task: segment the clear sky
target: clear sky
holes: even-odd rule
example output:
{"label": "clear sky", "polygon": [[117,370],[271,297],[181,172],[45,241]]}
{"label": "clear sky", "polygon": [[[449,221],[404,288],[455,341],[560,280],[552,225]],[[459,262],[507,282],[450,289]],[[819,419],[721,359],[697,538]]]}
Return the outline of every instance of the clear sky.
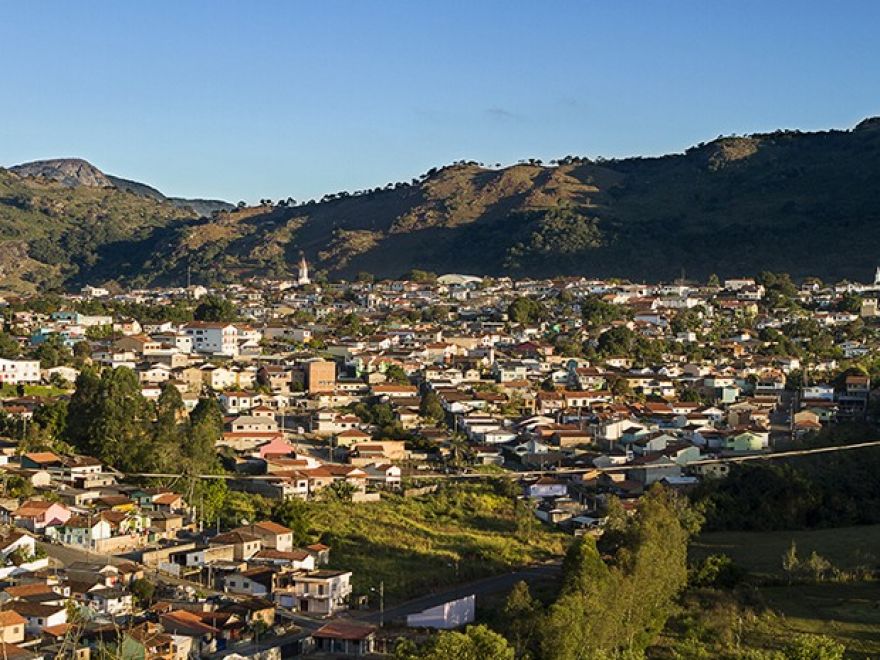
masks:
{"label": "clear sky", "polygon": [[566,154],[616,156],[672,152],[723,134],[790,128],[848,128],[866,116],[880,114],[880,1],[559,0],[420,0],[206,1],[185,0],[41,1],[0,0],[0,165],[52,157],[84,157],[108,173],[146,182],[171,195],[220,197],[232,201],[292,196],[301,199],[409,179],[434,166],[460,159],[509,163],[528,156],[549,159]]}

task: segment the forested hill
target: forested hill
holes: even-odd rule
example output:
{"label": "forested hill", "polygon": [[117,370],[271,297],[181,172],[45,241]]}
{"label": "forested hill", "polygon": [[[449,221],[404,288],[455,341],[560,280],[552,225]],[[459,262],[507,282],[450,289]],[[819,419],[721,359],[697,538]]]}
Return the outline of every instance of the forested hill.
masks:
{"label": "forested hill", "polygon": [[[62,278],[66,284],[111,279],[140,283],[181,281],[188,263],[202,282],[254,273],[283,273],[294,268],[301,252],[318,268],[334,276],[351,276],[361,271],[394,278],[413,268],[443,272],[548,276],[566,274],[663,280],[679,276],[738,275],[773,269],[834,280],[869,278],[880,259],[876,246],[880,240],[880,118],[863,121],[853,129],[810,133],[791,131],[716,139],[676,155],[608,160],[568,157],[550,165],[534,161],[500,169],[464,162],[429,171],[417,179],[367,191],[329,195],[322,200],[303,203],[290,200],[216,213],[210,218],[180,217],[139,226],[124,243],[125,251],[97,249],[86,263],[73,263]],[[0,240],[7,237],[10,201],[0,193]],[[26,180],[8,172],[0,185],[12,177],[20,189]],[[157,200],[156,212],[171,205]],[[41,187],[57,185],[41,179]],[[26,239],[18,249],[30,249]]]}

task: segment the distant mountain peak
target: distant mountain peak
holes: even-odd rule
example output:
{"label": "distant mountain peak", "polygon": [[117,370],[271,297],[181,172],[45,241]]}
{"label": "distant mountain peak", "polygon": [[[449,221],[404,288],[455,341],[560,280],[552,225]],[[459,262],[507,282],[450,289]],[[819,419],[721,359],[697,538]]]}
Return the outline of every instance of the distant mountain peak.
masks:
{"label": "distant mountain peak", "polygon": [[67,187],[85,186],[90,187],[114,187],[113,182],[99,169],[84,159],[78,158],[59,158],[33,161],[8,168],[15,174],[26,177],[40,177],[55,181]]}
{"label": "distant mountain peak", "polygon": [[202,215],[208,216],[216,210],[231,210],[233,205],[221,200],[172,198],[166,196],[158,190],[146,184],[118,177],[105,173],[89,162],[80,158],[60,158],[33,161],[10,167],[8,170],[21,177],[38,177],[54,181],[66,187],[115,188],[182,208],[190,209]]}
{"label": "distant mountain peak", "polygon": [[856,125],[855,130],[880,129],[880,116],[876,116],[872,117],[869,117],[863,120],[858,124]]}

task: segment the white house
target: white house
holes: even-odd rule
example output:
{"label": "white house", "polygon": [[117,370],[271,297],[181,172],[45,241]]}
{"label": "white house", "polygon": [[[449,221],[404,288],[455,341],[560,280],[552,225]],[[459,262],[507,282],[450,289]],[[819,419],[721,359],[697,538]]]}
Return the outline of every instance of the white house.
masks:
{"label": "white house", "polygon": [[84,596],[87,605],[96,612],[112,616],[128,615],[132,613],[132,594],[124,588],[118,587],[110,587],[112,588],[99,589],[86,592]]}
{"label": "white house", "polygon": [[329,616],[347,607],[351,591],[350,579],[353,573],[344,571],[319,570],[300,574],[295,576],[293,586],[275,591],[275,596],[279,605],[306,613]]}
{"label": "white house", "polygon": [[[12,575],[27,573],[48,567],[48,558],[35,559],[36,543],[34,537],[22,531],[15,530],[0,539],[0,575],[0,579],[5,579]],[[17,565],[8,558],[13,555],[19,555],[27,561]]]}
{"label": "white house", "polygon": [[67,608],[62,605],[56,605],[25,601],[14,601],[9,605],[9,609],[16,612],[27,620],[25,629],[28,634],[36,636],[40,634],[43,629],[67,623]]}
{"label": "white house", "polygon": [[58,528],[57,537],[63,544],[76,546],[87,549],[93,549],[98,547],[99,542],[111,538],[112,534],[112,527],[109,522],[100,516],[79,515],[71,517],[65,524]]}
{"label": "white house", "polygon": [[216,354],[230,356],[237,356],[239,345],[238,338],[239,332],[234,324],[226,323],[192,322],[183,326],[182,330],[192,341],[193,351],[206,354]]}
{"label": "white house", "polygon": [[0,358],[0,385],[5,384],[36,383],[40,381],[40,362],[37,360],[12,360]]}

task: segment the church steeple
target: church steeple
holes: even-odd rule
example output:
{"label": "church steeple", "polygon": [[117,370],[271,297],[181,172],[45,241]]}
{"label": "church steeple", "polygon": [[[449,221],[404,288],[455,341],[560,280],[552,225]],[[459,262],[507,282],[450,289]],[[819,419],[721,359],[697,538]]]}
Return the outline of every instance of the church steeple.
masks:
{"label": "church steeple", "polygon": [[309,272],[308,269],[308,264],[304,255],[301,255],[301,258],[298,269],[298,276],[297,283],[300,285],[306,285],[310,284]]}

